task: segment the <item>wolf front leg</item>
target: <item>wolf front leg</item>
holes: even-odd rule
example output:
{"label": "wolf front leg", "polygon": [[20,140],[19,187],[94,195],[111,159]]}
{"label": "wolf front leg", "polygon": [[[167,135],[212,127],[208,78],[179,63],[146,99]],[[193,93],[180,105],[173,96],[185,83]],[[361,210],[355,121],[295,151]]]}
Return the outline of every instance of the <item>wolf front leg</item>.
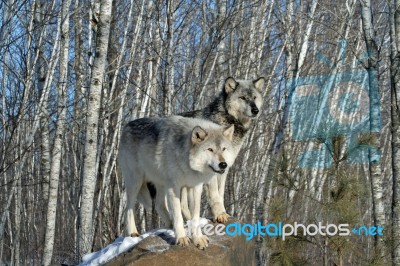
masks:
{"label": "wolf front leg", "polygon": [[191,196],[191,192],[192,194],[191,188],[185,187],[184,186],[181,190],[181,203],[182,213],[186,221],[187,220],[191,220],[192,218],[192,213],[190,212],[189,205],[189,199]]}
{"label": "wolf front leg", "polygon": [[218,192],[220,197],[220,201],[221,201],[223,206],[224,206],[224,202],[225,186],[227,176],[228,172],[227,170],[224,174],[220,175],[217,176],[218,184]]}
{"label": "wolf front leg", "polygon": [[166,190],[167,199],[168,209],[173,222],[174,232],[175,230],[176,243],[177,245],[184,246],[189,245],[190,241],[185,232],[182,214],[180,198],[180,189],[182,188],[170,188]]}
{"label": "wolf front leg", "polygon": [[192,223],[192,238],[194,245],[198,247],[200,249],[204,249],[209,246],[208,245],[208,237],[202,234],[200,226],[200,215],[201,195],[203,187],[203,183],[199,185],[194,187],[193,191],[194,193],[193,197],[194,201],[193,208],[191,210],[193,214]]}
{"label": "wolf front leg", "polygon": [[214,221],[216,221],[220,223],[226,223],[228,219],[229,215],[227,214],[221,197],[219,192],[218,183],[218,175],[214,175],[207,185],[208,189],[209,202]]}

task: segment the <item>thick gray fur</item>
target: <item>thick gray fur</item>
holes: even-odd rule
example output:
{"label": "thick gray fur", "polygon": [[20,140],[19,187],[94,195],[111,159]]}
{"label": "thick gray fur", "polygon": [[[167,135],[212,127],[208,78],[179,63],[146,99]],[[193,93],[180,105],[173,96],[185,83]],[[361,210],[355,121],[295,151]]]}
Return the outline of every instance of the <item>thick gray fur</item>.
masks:
{"label": "thick gray fur", "polygon": [[199,222],[201,194],[203,185],[216,175],[220,175],[232,165],[234,160],[234,149],[232,143],[234,127],[224,127],[207,120],[187,118],[178,116],[163,118],[144,118],[135,120],[127,124],[122,133],[118,160],[125,183],[125,188],[127,195],[127,204],[125,222],[126,229],[125,234],[134,236],[138,235],[134,217],[136,199],[147,207],[152,205],[147,183],[151,182],[157,189],[157,193],[155,205],[158,212],[164,221],[172,223],[175,231],[177,244],[186,245],[190,242],[184,230],[180,198],[181,188],[186,187],[193,190],[193,203],[190,210],[193,214],[192,240],[201,250],[207,246],[207,237],[202,235],[201,230],[196,226]]}

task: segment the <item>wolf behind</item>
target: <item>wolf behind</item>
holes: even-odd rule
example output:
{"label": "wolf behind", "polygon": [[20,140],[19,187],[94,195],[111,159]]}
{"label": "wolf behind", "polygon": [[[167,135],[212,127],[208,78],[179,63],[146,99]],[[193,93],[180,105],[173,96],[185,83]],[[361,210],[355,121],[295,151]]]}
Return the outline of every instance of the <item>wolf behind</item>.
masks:
{"label": "wolf behind", "polygon": [[189,245],[189,240],[185,233],[181,208],[180,195],[182,187],[193,188],[193,205],[191,211],[193,215],[192,238],[195,245],[202,249],[206,248],[208,239],[198,230],[201,195],[203,183],[207,182],[216,174],[221,175],[233,164],[234,156],[232,142],[234,127],[223,127],[212,122],[199,119],[193,119],[177,116],[165,118],[143,118],[132,121],[125,126],[122,134],[119,155],[119,163],[125,183],[127,198],[126,221],[125,219],[126,234],[134,236],[139,235],[134,220],[134,211],[136,199],[147,205],[152,201],[148,192],[147,183],[153,183],[157,189],[157,194],[155,198],[155,205],[158,212],[165,221],[173,223],[177,245]]}
{"label": "wolf behind", "polygon": [[[199,118],[211,121],[217,124],[225,126],[234,125],[234,134],[233,138],[234,156],[236,158],[239,152],[246,134],[252,127],[255,120],[258,116],[263,104],[262,94],[265,83],[265,79],[263,77],[253,80],[237,80],[230,77],[225,80],[224,86],[220,94],[209,105],[202,109],[181,114],[180,115],[186,117]],[[218,222],[225,223],[228,217],[223,203],[224,197],[225,184],[228,170],[222,175],[217,175],[207,184],[209,193],[208,198],[214,220]],[[189,196],[189,203],[191,198],[191,191],[188,195],[185,189],[182,192],[182,209],[186,220],[191,218],[190,212],[187,208],[187,196]]]}

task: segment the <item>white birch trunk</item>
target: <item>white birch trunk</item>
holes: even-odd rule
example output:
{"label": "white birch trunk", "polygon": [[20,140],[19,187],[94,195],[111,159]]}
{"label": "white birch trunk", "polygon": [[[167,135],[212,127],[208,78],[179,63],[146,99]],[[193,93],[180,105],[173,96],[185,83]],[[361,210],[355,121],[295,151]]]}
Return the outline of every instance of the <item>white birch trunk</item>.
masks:
{"label": "white birch trunk", "polygon": [[[147,107],[150,101],[150,93],[152,89],[153,74],[153,70],[154,60],[150,60],[149,64],[147,84],[144,84],[145,90],[142,94],[142,98],[140,102],[137,98],[136,104],[138,105],[137,109],[136,118],[140,118],[145,116]],[[144,12],[145,5],[145,1],[142,1],[142,5],[139,18],[138,19],[135,28],[135,36],[138,35],[139,31],[141,27],[142,19]],[[132,44],[131,53],[131,59],[136,52],[138,40],[136,37]],[[145,37],[145,41],[152,39],[153,25],[151,22],[150,27],[148,32],[149,38]],[[152,3],[150,0],[148,7],[150,13],[152,8]],[[129,75],[130,75],[132,68],[132,63],[128,70]],[[140,60],[144,60],[143,56]],[[145,66],[141,66],[142,69]],[[128,84],[125,85],[128,86]]]}
{"label": "white birch trunk", "polygon": [[[43,170],[43,175],[42,180],[43,184],[42,186],[43,190],[42,197],[45,203],[48,201],[49,176],[50,174],[50,150],[48,122],[49,117],[47,108],[42,108],[41,119],[40,125],[42,125],[41,130],[42,141],[41,143],[42,159],[40,163]],[[37,78],[37,86],[39,91],[42,93],[45,87],[46,73],[45,65],[43,58],[39,57],[38,62],[35,67],[38,75]],[[40,0],[39,3],[36,3],[35,12],[35,20],[39,23],[43,23],[42,12],[43,12],[42,7],[45,5],[44,0]],[[37,42],[39,43],[36,53],[39,54],[44,54],[44,48],[41,44],[42,39],[41,34],[35,37]]]}
{"label": "white birch trunk", "polygon": [[82,183],[80,217],[80,221],[78,241],[78,251],[79,255],[83,255],[91,251],[94,234],[93,222],[93,206],[97,175],[96,170],[97,146],[99,115],[101,100],[101,94],[104,77],[109,39],[111,15],[112,4],[112,0],[102,0],[100,3],[100,10],[97,35],[96,51],[92,70],[88,106],[86,135],[84,157],[83,174]]}
{"label": "white birch trunk", "polygon": [[172,96],[174,92],[174,59],[173,55],[174,47],[174,17],[175,19],[174,10],[174,0],[167,0],[167,16],[166,21],[167,25],[166,30],[167,28],[167,52],[166,50],[167,56],[167,61],[168,65],[167,70],[166,84],[165,84],[163,100],[164,101],[163,105],[163,113],[167,116],[171,114],[172,110],[171,111],[172,104],[171,99],[172,101]]}
{"label": "white birch trunk", "polygon": [[[20,253],[21,241],[20,237],[21,233],[21,222],[22,202],[22,189],[21,178],[17,178],[17,184],[15,198],[15,222],[14,220],[15,233],[14,256],[13,261],[14,261],[13,265],[18,266],[20,265]],[[22,176],[21,174],[20,177]]]}
{"label": "white birch trunk", "polygon": [[318,2],[318,0],[313,0],[311,6],[310,14],[308,15],[310,20],[308,24],[307,25],[306,30],[300,52],[298,62],[298,68],[297,77],[299,77],[299,74],[301,69],[303,65],[307,54],[309,39],[313,25],[314,19],[315,10]]}
{"label": "white birch trunk", "polygon": [[56,125],[56,131],[53,150],[52,151],[49,181],[50,181],[47,211],[46,229],[45,233],[44,248],[44,252],[41,264],[46,266],[51,264],[54,244],[58,192],[59,178],[61,170],[61,164],[62,146],[64,137],[66,113],[67,93],[69,42],[69,9],[71,1],[69,0],[64,0],[62,4],[62,8],[60,16],[58,18],[61,22],[60,56],[60,65],[58,91],[58,119]]}
{"label": "white birch trunk", "polygon": [[[5,193],[4,197],[1,197],[1,202],[5,202],[5,204],[1,205],[3,208],[0,212],[0,262],[2,262],[4,243],[4,234],[6,223],[6,219],[9,214],[9,210],[15,190],[16,186],[16,179],[14,179],[10,190],[7,190],[7,186],[4,187]],[[6,49],[3,55],[2,70],[3,71],[2,76],[1,92],[2,96],[2,107],[1,112],[6,114],[6,84],[8,72],[7,68],[9,53]],[[14,0],[12,1],[5,6],[2,13],[4,21],[8,21],[11,17],[12,8]],[[1,41],[5,44],[9,44],[10,35],[10,31],[9,27],[12,25],[7,25],[1,33]],[[2,141],[3,149],[6,150],[6,144],[9,140],[7,134],[3,133],[2,136]],[[5,169],[5,162],[7,155],[4,151],[1,155],[1,161],[3,163],[0,168]],[[7,184],[8,178],[7,171],[4,171],[1,176],[3,182]],[[2,114],[2,125],[6,125],[6,116]]]}
{"label": "white birch trunk", "polygon": [[[227,53],[226,48],[226,38],[225,34],[223,30],[223,21],[226,16],[227,10],[227,5],[226,1],[217,1],[217,4],[219,7],[218,19],[217,24],[219,28],[219,34],[218,38],[220,38],[220,41],[217,46],[217,51],[216,56],[218,57],[217,62],[218,71],[219,77],[217,77],[219,81],[218,85],[218,89],[222,87],[227,74],[227,69],[228,71],[226,60],[227,62],[226,53]],[[210,93],[216,93],[214,92],[210,90]]]}
{"label": "white birch trunk", "polygon": [[[161,32],[160,28],[156,25],[154,25],[153,30],[154,30],[153,34],[154,38],[154,46],[156,51],[152,54],[158,59],[154,61],[152,61],[153,69],[153,73],[152,78],[150,82],[149,88],[147,93],[150,95],[150,99],[156,99],[157,97],[157,91],[156,87],[158,82],[157,79],[160,74],[161,55],[163,55],[164,51],[164,46],[162,45],[162,41],[160,37],[161,36]],[[154,116],[158,114],[157,109],[157,105],[153,103],[155,102],[153,101],[149,101],[148,105],[148,109],[146,113],[147,116]],[[149,6],[149,10],[156,9],[156,7],[153,7],[152,1],[150,1]],[[156,13],[155,10],[154,13]]]}
{"label": "white birch trunk", "polygon": [[392,150],[392,161],[393,183],[392,215],[392,226],[393,248],[392,255],[393,265],[400,265],[400,70],[399,72],[400,66],[400,0],[393,0],[390,6],[390,23],[391,25],[390,34],[392,46],[391,47],[391,116],[391,122],[392,144],[391,142]]}
{"label": "white birch trunk", "polygon": [[[375,137],[374,146],[380,151],[380,135],[376,129],[378,126],[380,114],[376,107],[379,106],[379,94],[378,85],[379,87],[377,72],[378,74],[378,64],[377,66],[378,54],[377,45],[375,41],[375,31],[373,27],[371,0],[363,0],[361,3],[361,15],[364,38],[368,55],[366,66],[368,73],[368,82],[370,90],[370,122],[371,132]],[[382,171],[380,162],[372,158],[369,165],[369,170],[371,178],[371,184],[373,204],[373,213],[375,225],[380,225],[381,227],[385,227],[385,211],[383,197]],[[377,251],[384,255],[385,253],[383,239],[377,236],[375,237]],[[371,97],[376,89],[376,97]]]}

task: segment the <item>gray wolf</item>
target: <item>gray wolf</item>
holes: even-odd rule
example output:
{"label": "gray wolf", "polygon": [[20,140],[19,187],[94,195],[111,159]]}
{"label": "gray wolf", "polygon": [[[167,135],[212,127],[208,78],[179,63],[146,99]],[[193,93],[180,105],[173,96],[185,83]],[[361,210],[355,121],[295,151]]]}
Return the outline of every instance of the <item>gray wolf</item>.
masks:
{"label": "gray wolf", "polygon": [[204,183],[208,182],[216,174],[220,175],[227,171],[234,161],[232,140],[233,139],[234,126],[224,127],[205,120],[188,118],[177,116],[173,116],[165,118],[145,118],[134,120],[127,124],[123,130],[118,158],[122,174],[125,181],[125,187],[127,195],[127,206],[125,219],[126,235],[137,236],[138,232],[134,221],[134,211],[136,200],[141,201],[148,208],[151,201],[147,184],[151,182],[157,189],[155,200],[155,207],[162,218],[173,225],[175,231],[176,243],[183,246],[189,244],[189,239],[186,235],[184,228],[180,198],[180,190],[184,187],[193,188],[193,205],[191,209],[193,213],[192,239],[194,244],[203,250],[208,244],[208,239],[198,229],[202,188]]}
{"label": "gray wolf", "polygon": [[[180,115],[185,117],[198,118],[209,120],[217,124],[225,126],[234,125],[234,133],[233,137],[234,155],[236,159],[239,152],[246,134],[252,127],[256,118],[259,114],[263,103],[262,94],[265,83],[265,79],[261,77],[254,80],[236,80],[229,76],[225,81],[224,86],[220,94],[209,105],[202,109],[181,114]],[[228,216],[224,206],[224,196],[225,184],[228,171],[221,175],[215,175],[207,185],[208,189],[208,199],[214,220],[221,223],[226,223]],[[190,204],[192,192],[184,190],[182,192],[182,207],[183,213],[186,219],[190,219],[191,215],[187,205],[187,196]]]}

